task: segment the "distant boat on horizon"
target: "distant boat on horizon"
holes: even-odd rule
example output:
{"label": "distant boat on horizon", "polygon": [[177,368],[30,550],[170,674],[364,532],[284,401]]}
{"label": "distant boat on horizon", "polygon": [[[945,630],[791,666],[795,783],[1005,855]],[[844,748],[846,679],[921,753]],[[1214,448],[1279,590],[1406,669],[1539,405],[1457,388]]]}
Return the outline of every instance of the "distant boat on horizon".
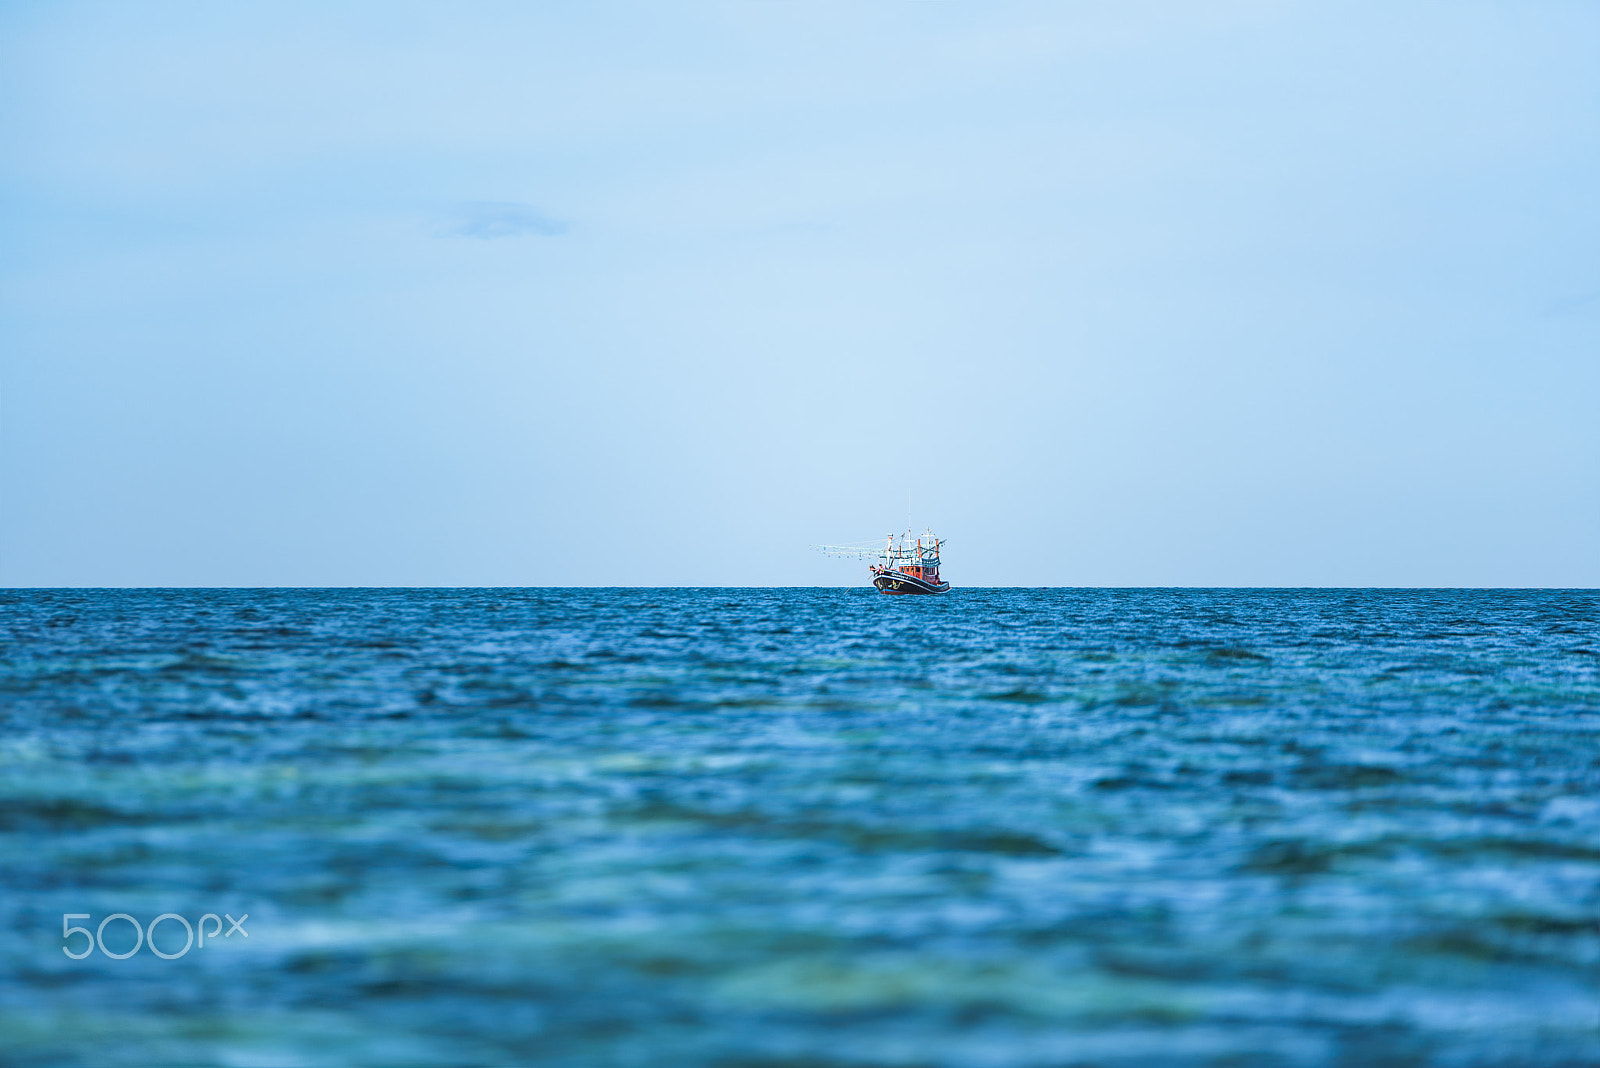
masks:
{"label": "distant boat on horizon", "polygon": [[930,527],[920,536],[909,530],[900,535],[887,534],[885,546],[877,549],[862,545],[817,545],[812,547],[826,555],[879,560],[870,567],[873,585],[881,593],[895,595],[922,595],[944,593],[951,589],[950,583],[940,578],[941,550],[946,540],[933,535]]}

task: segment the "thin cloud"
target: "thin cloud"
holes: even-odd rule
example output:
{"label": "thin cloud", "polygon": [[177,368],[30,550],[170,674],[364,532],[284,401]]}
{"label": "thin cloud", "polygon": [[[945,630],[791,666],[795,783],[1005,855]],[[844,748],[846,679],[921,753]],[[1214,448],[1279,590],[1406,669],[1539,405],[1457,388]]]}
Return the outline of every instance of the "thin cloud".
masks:
{"label": "thin cloud", "polygon": [[1546,316],[1561,316],[1582,314],[1600,308],[1600,290],[1592,292],[1566,295],[1548,304],[1545,310]]}
{"label": "thin cloud", "polygon": [[565,221],[550,217],[531,205],[514,202],[470,202],[460,207],[443,232],[449,236],[472,238],[484,240],[528,236],[557,236],[565,233],[569,227]]}

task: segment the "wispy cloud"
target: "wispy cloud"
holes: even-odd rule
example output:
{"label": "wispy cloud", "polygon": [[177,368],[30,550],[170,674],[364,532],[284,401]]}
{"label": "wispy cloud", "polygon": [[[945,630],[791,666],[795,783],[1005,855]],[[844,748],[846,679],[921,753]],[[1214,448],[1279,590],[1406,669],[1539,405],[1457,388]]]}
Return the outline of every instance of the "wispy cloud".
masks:
{"label": "wispy cloud", "polygon": [[1591,311],[1600,310],[1600,291],[1570,294],[1549,303],[1545,309],[1546,316],[1560,316],[1584,314]]}
{"label": "wispy cloud", "polygon": [[470,202],[458,206],[442,230],[443,235],[480,239],[492,239],[527,236],[555,236],[565,233],[568,227],[566,222],[547,215],[531,205],[517,202]]}

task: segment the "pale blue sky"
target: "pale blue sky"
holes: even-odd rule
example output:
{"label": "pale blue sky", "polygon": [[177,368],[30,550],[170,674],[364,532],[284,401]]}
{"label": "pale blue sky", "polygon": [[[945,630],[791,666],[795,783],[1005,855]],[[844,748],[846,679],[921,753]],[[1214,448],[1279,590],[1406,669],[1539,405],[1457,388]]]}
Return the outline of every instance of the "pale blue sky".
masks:
{"label": "pale blue sky", "polygon": [[946,572],[956,584],[1600,585],[1600,4],[1583,2],[1251,3],[437,5],[8,4],[0,7],[0,585],[848,584],[859,566],[807,553],[808,542],[873,539],[912,515],[950,538]]}

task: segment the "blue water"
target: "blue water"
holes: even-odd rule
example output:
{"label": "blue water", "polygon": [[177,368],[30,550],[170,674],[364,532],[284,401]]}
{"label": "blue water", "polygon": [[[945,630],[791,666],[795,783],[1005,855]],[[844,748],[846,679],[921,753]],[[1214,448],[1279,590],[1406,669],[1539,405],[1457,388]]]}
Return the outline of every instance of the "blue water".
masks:
{"label": "blue water", "polygon": [[[1600,595],[1592,591],[961,590],[939,598],[889,598],[858,590],[555,590],[3,591],[0,603],[0,1059],[10,1064],[950,1065],[1600,1065]],[[243,930],[174,958],[63,954],[63,913],[91,930],[119,911],[144,925],[159,914],[248,916]],[[101,934],[109,953],[134,946],[133,927],[116,919]],[[169,919],[156,944],[176,954],[185,932]]]}

